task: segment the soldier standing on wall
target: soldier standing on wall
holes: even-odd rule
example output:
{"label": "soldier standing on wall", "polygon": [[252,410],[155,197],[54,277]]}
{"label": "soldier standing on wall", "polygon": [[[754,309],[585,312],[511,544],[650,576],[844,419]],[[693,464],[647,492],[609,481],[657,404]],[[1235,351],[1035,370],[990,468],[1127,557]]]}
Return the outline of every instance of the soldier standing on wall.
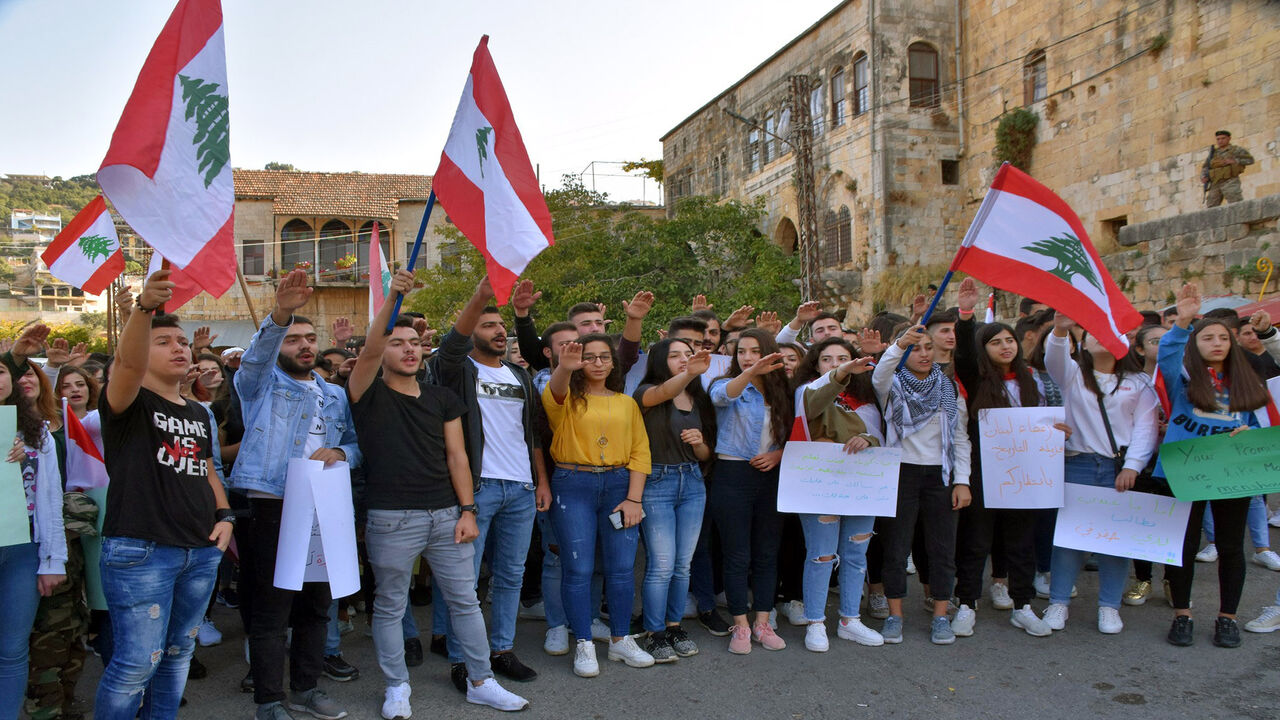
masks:
{"label": "soldier standing on wall", "polygon": [[1216,207],[1224,201],[1230,203],[1242,201],[1241,185],[1237,177],[1244,171],[1244,167],[1254,162],[1250,153],[1243,148],[1231,144],[1231,132],[1224,130],[1220,130],[1215,133],[1215,145],[1210,147],[1209,154],[1202,167],[1200,176],[1205,192],[1205,207]]}

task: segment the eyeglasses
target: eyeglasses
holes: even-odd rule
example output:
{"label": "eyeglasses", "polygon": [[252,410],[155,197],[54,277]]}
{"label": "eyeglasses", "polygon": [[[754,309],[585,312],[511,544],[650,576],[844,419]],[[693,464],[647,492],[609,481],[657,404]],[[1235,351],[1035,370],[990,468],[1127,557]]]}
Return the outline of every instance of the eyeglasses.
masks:
{"label": "eyeglasses", "polygon": [[598,355],[583,355],[582,360],[584,364],[606,364],[612,362],[612,356],[608,354],[602,354]]}

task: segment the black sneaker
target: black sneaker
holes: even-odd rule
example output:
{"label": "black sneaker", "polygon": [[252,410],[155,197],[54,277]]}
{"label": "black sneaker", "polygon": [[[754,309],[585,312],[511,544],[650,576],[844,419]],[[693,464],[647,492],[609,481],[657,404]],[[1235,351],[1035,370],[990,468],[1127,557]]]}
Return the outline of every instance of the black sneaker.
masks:
{"label": "black sneaker", "polygon": [[492,654],[490,658],[492,670],[497,674],[514,681],[521,682],[528,682],[534,680],[537,676],[537,672],[522,663],[512,651]]}
{"label": "black sneaker", "polygon": [[668,641],[678,656],[683,657],[689,657],[698,654],[698,647],[688,636],[681,626],[669,626],[666,631]]}
{"label": "black sneaker", "polygon": [[1190,646],[1194,643],[1193,626],[1193,620],[1189,617],[1180,615],[1175,617],[1167,637],[1169,643],[1178,646]]}
{"label": "black sneaker", "polygon": [[700,612],[698,618],[700,623],[712,636],[723,637],[730,635],[730,627],[715,608],[706,612]]}
{"label": "black sneaker", "polygon": [[240,693],[253,693],[255,688],[254,678],[251,669],[242,680],[240,683]]}
{"label": "black sneaker", "polygon": [[[208,676],[208,671],[205,665],[201,662],[194,655],[191,657],[188,675],[188,679],[203,679]],[[1238,632],[1237,634],[1237,645],[1238,643]]]}
{"label": "black sneaker", "polygon": [[348,682],[359,678],[360,674],[358,669],[346,662],[341,655],[330,655],[324,657],[323,664],[323,674],[332,680],[339,682]]}
{"label": "black sneaker", "polygon": [[657,631],[649,634],[641,643],[641,647],[652,656],[655,663],[661,664],[675,662],[678,658],[664,631]]}
{"label": "black sneaker", "polygon": [[235,588],[227,588],[218,592],[216,598],[217,603],[231,609],[238,609],[240,604],[238,594]]}
{"label": "black sneaker", "polygon": [[405,662],[407,667],[416,667],[422,665],[424,661],[424,654],[422,645],[420,639],[415,637],[404,640],[404,648]]}
{"label": "black sneaker", "polygon": [[448,658],[447,640],[445,635],[433,635],[430,642],[429,649],[431,653]]}
{"label": "black sneaker", "polygon": [[451,681],[457,691],[463,694],[467,694],[469,682],[467,669],[465,663],[451,663]]}
{"label": "black sneaker", "polygon": [[1241,642],[1240,630],[1237,622],[1234,618],[1218,617],[1215,623],[1215,628],[1213,638],[1214,645],[1225,648],[1235,648],[1240,646]]}

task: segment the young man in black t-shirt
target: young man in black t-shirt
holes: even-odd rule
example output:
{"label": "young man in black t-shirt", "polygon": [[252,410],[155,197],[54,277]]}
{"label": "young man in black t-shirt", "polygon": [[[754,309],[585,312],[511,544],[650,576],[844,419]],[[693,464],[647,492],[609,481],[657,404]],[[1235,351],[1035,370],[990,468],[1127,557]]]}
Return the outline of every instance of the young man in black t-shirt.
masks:
{"label": "young man in black t-shirt", "polygon": [[[454,633],[466,659],[466,700],[508,711],[527,708],[528,701],[505,690],[494,680],[483,618],[475,590],[474,541],[478,535],[471,470],[467,456],[461,418],[467,409],[451,390],[421,382],[417,377],[423,347],[410,317],[398,318],[391,333],[385,332],[394,306],[391,296],[372,321],[368,338],[346,385],[367,474],[366,502],[369,509],[365,538],[376,584],[372,626],[375,649],[387,683],[381,714],[386,720],[410,717],[410,680],[405,662],[401,622],[407,606],[409,585],[416,559],[422,555],[431,566],[434,581],[449,608]],[[392,280],[391,291],[403,295],[413,288],[413,275],[401,269]]]}
{"label": "young man in black t-shirt", "polygon": [[106,467],[110,478],[102,546],[102,582],[115,636],[114,653],[102,677],[96,697],[95,717],[110,720],[133,720],[147,695],[143,717],[175,717],[178,711],[199,626],[208,603],[222,555],[231,538],[234,519],[211,459],[211,430],[209,414],[200,404],[182,397],[179,387],[192,363],[192,353],[176,316],[155,314],[173,295],[168,269],[149,277],[120,335],[109,382],[99,401]]}

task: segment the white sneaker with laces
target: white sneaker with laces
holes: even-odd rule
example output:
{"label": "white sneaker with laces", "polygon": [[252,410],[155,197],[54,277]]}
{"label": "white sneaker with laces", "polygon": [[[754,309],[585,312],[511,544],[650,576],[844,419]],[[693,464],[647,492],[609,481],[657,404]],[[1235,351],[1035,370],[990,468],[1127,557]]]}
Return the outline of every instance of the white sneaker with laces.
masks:
{"label": "white sneaker with laces", "polygon": [[829,650],[829,642],[824,622],[816,622],[808,624],[805,636],[805,645],[806,649],[813,652],[824,653]]}
{"label": "white sneaker with laces", "polygon": [[838,637],[866,646],[876,647],[884,645],[884,638],[879,632],[865,626],[859,618],[842,619],[839,622],[837,628]]}
{"label": "white sneaker with laces", "polygon": [[508,691],[500,686],[494,678],[490,677],[486,679],[478,686],[469,683],[467,690],[466,699],[469,703],[488,706],[500,710],[509,712],[522,710],[529,706],[528,700]]}
{"label": "white sneaker with laces", "polygon": [[1043,615],[1043,622],[1052,630],[1059,631],[1064,629],[1067,620],[1069,616],[1069,610],[1067,605],[1063,604],[1050,604],[1046,609]]}
{"label": "white sneaker with laces", "polygon": [[1034,614],[1032,607],[1028,604],[1011,612],[1011,624],[1023,630],[1033,637],[1045,637],[1052,634],[1052,630],[1047,623]]}
{"label": "white sneaker with laces", "polygon": [[1123,629],[1123,623],[1117,609],[1110,607],[1104,606],[1098,608],[1098,630],[1104,634],[1119,634]]}
{"label": "white sneaker with laces", "polygon": [[216,627],[210,618],[206,617],[198,627],[197,638],[198,644],[202,647],[214,646],[220,644],[223,639],[222,633]]}
{"label": "white sneaker with laces", "polygon": [[635,642],[632,636],[628,635],[619,640],[610,642],[607,656],[610,661],[620,661],[631,667],[640,668],[649,667],[655,664],[653,656],[639,647]]}
{"label": "white sneaker with laces", "polygon": [[1036,572],[1033,579],[1033,587],[1038,598],[1047,600],[1050,596],[1050,577],[1049,573],[1041,572]]}
{"label": "white sneaker with laces", "polygon": [[385,691],[384,700],[381,710],[381,715],[384,720],[406,720],[411,717],[412,713],[410,701],[411,689],[409,683],[402,683],[394,686],[387,687]]}
{"label": "white sneaker with laces", "polygon": [[544,644],[544,651],[548,654],[554,656],[566,655],[569,651],[569,634],[567,626],[558,626],[547,629]]}
{"label": "white sneaker with laces", "polygon": [[1280,571],[1280,555],[1274,551],[1269,549],[1261,552],[1256,552],[1253,558],[1254,562],[1272,571]]}
{"label": "white sneaker with laces", "polygon": [[1000,610],[1010,610],[1014,608],[1014,603],[1009,593],[1008,586],[1004,583],[993,582],[991,585],[991,601],[994,608]]}
{"label": "white sneaker with laces", "polygon": [[976,622],[976,612],[966,604],[961,604],[957,610],[954,617],[951,622],[951,627],[954,634],[959,637],[968,637],[973,635]]}
{"label": "white sneaker with laces", "polygon": [[573,669],[576,675],[588,678],[598,676],[599,668],[594,644],[589,640],[577,640]]}
{"label": "white sneaker with laces", "polygon": [[909,554],[906,561],[906,566],[905,571],[907,575],[917,575],[917,569],[911,554]]}
{"label": "white sneaker with laces", "polygon": [[1258,617],[1248,622],[1243,626],[1246,631],[1257,633],[1269,633],[1280,629],[1280,606],[1272,605],[1264,608]]}
{"label": "white sneaker with laces", "polygon": [[599,641],[609,641],[611,638],[611,628],[598,617],[592,620],[591,631],[592,639]]}
{"label": "white sneaker with laces", "polygon": [[882,593],[869,593],[868,598],[868,612],[871,617],[878,619],[884,619],[889,617],[890,612],[886,595]]}
{"label": "white sneaker with laces", "polygon": [[1195,562],[1210,563],[1218,561],[1219,554],[1214,543],[1209,543],[1200,551],[1195,556]]}
{"label": "white sneaker with laces", "polygon": [[781,611],[791,625],[796,626],[802,626],[809,625],[810,621],[805,618],[805,610],[803,602],[798,600],[792,600],[782,606]]}

